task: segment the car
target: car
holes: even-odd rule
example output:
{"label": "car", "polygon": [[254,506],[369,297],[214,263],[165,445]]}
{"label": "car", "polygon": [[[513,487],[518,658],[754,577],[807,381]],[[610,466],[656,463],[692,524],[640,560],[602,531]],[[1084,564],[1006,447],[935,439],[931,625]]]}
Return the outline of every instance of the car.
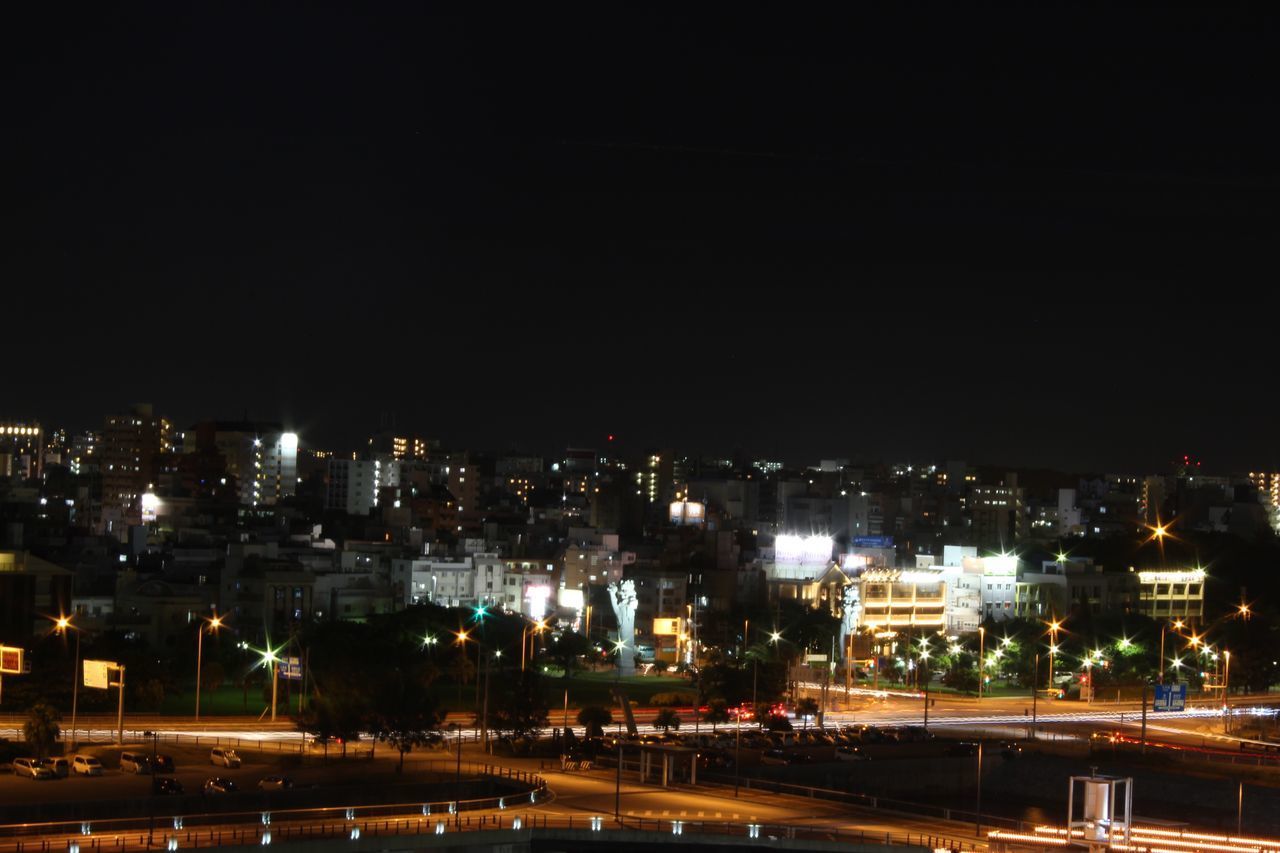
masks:
{"label": "car", "polygon": [[172,756],[164,754],[158,754],[151,757],[155,773],[173,773],[175,768],[175,764]]}
{"label": "car", "polygon": [[91,776],[99,776],[103,775],[104,769],[98,758],[88,755],[77,754],[72,758],[71,765],[71,771],[78,775]]}
{"label": "car", "polygon": [[1022,745],[1015,741],[1007,741],[1000,744],[1001,752],[1002,756],[1006,759],[1012,759],[1016,758],[1022,753],[1023,749]]}
{"label": "car", "polygon": [[969,741],[957,741],[949,744],[946,751],[949,756],[958,756],[960,757],[977,755],[979,746],[977,742]]}
{"label": "car", "polygon": [[206,795],[211,795],[237,793],[238,789],[234,781],[220,777],[212,777],[203,782],[203,793]]}
{"label": "car", "polygon": [[155,779],[155,786],[154,790],[156,794],[174,796],[184,794],[184,788],[180,781],[175,778],[169,777],[159,777]]}
{"label": "car", "polygon": [[294,783],[290,777],[281,775],[271,775],[259,780],[257,787],[261,790],[280,790],[291,789]]}
{"label": "car", "polygon": [[149,757],[146,753],[130,751],[123,751],[120,756],[119,766],[121,771],[125,773],[141,774],[150,773],[150,764]]}
{"label": "car", "polygon": [[16,776],[26,776],[36,780],[51,780],[56,778],[54,771],[45,759],[33,758],[16,758],[13,762],[13,771]]}
{"label": "car", "polygon": [[835,759],[841,761],[868,761],[870,757],[866,755],[859,746],[840,746],[835,749]]}
{"label": "car", "polygon": [[66,778],[70,773],[70,761],[65,757],[55,757],[44,760],[53,771],[57,778]]}
{"label": "car", "polygon": [[241,766],[241,759],[234,749],[215,747],[210,751],[210,760],[212,764],[228,768],[237,769]]}
{"label": "car", "polygon": [[788,753],[781,749],[775,748],[764,751],[760,758],[760,763],[767,765],[786,765],[790,763],[790,758]]}

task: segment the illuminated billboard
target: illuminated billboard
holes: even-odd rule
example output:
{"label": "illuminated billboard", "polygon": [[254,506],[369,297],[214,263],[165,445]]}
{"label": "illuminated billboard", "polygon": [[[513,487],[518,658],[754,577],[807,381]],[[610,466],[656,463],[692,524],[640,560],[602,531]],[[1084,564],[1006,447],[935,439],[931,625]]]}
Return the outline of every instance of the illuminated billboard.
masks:
{"label": "illuminated billboard", "polygon": [[800,564],[827,563],[831,558],[834,543],[831,537],[814,535],[802,536],[791,534],[780,534],[775,538],[774,551],[775,562],[783,564]]}
{"label": "illuminated billboard", "polygon": [[96,660],[83,660],[83,683],[85,687],[107,689],[109,685],[109,670],[117,665],[113,662]]}
{"label": "illuminated billboard", "polygon": [[674,501],[669,504],[669,522],[676,525],[702,525],[705,520],[705,505],[699,502],[683,501]]}
{"label": "illuminated billboard", "polygon": [[653,631],[654,635],[663,636],[678,636],[682,633],[681,626],[682,619],[678,618],[655,618],[653,621]]}

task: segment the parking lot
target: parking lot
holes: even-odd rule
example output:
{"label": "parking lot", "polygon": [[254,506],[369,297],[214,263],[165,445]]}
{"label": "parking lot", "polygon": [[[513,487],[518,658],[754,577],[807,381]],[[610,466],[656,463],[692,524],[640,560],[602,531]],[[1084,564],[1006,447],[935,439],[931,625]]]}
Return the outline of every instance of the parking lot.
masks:
{"label": "parking lot", "polygon": [[[292,779],[294,789],[338,787],[360,784],[393,784],[407,781],[414,764],[408,765],[404,777],[395,773],[394,753],[380,751],[377,758],[340,758],[340,750],[332,749],[327,758],[322,754],[303,756],[295,754],[237,749],[242,763],[238,769],[214,765],[210,759],[210,747],[162,743],[155,752],[173,758],[174,772],[161,775],[177,779],[187,796],[201,796],[205,779],[220,777],[232,780],[241,792],[257,791],[260,780],[270,775],[283,775]],[[152,744],[135,742],[122,745],[97,745],[80,749],[75,754],[94,755],[104,766],[102,776],[84,776],[72,773],[65,778],[41,780],[15,776],[7,765],[0,777],[0,807],[13,819],[15,807],[57,802],[82,802],[143,799],[152,796],[152,775],[120,771],[120,754],[125,751],[151,754]]]}

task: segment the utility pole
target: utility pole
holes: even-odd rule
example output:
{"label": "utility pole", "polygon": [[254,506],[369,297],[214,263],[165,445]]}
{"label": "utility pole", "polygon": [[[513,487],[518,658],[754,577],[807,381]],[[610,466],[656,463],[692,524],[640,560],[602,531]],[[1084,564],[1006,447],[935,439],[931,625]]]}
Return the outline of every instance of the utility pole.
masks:
{"label": "utility pole", "polygon": [[979,660],[979,680],[977,698],[977,702],[981,702],[983,690],[983,683],[985,679],[985,627],[979,626],[980,643]]}
{"label": "utility pole", "polygon": [[1147,685],[1144,680],[1142,687],[1141,722],[1141,754],[1146,754],[1147,740]]}
{"label": "utility pole", "polygon": [[978,741],[977,760],[975,822],[975,834],[981,837],[981,817],[982,783],[983,743],[981,736]]}
{"label": "utility pole", "polygon": [[1030,737],[1034,738],[1037,724],[1038,696],[1038,672],[1041,653],[1037,652],[1034,660],[1033,683],[1032,723]]}

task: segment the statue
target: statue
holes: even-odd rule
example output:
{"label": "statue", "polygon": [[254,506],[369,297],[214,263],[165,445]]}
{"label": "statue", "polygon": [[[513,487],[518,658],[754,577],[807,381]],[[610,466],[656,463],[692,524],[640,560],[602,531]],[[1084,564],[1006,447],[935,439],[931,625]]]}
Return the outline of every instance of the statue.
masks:
{"label": "statue", "polygon": [[620,585],[611,582],[608,586],[611,603],[617,620],[619,645],[618,654],[619,675],[624,676],[635,675],[635,642],[634,619],[638,603],[633,580],[623,580]]}
{"label": "statue", "polygon": [[863,608],[860,599],[860,585],[857,581],[849,584],[844,588],[843,597],[841,647],[848,649],[849,636],[856,633],[860,628],[861,618]]}

